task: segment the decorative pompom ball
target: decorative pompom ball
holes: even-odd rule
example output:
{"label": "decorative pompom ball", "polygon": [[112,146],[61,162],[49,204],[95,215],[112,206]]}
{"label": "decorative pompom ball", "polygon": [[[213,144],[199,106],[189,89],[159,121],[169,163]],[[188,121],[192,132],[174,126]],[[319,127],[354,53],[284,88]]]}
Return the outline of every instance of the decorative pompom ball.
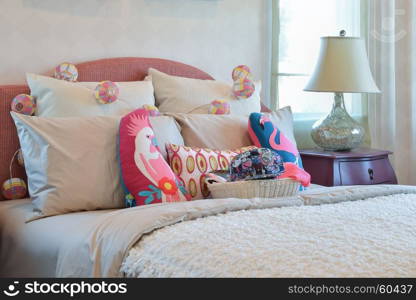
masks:
{"label": "decorative pompom ball", "polygon": [[153,117],[155,116],[159,116],[162,114],[158,111],[160,110],[155,106],[146,104],[144,106],[143,104],[143,109],[144,109],[150,114],[148,115]]}
{"label": "decorative pompom ball", "polygon": [[76,81],[78,77],[78,71],[75,65],[70,63],[64,62],[66,63],[62,63],[55,68],[55,70],[54,77],[57,79],[64,80],[72,82]]}
{"label": "decorative pompom ball", "polygon": [[233,92],[234,96],[240,99],[245,99],[250,98],[253,94],[255,90],[255,86],[253,82],[250,79],[246,78],[245,79],[241,79],[234,82],[233,88]]}
{"label": "decorative pompom ball", "polygon": [[24,160],[23,156],[22,151],[20,148],[17,154],[17,160],[19,165],[23,167],[24,167]]}
{"label": "decorative pompom ball", "polygon": [[36,106],[35,104],[34,97],[26,94],[20,94],[13,99],[11,103],[11,110],[17,113],[23,114],[26,115],[32,115],[35,111]]}
{"label": "decorative pompom ball", "polygon": [[230,114],[230,105],[228,101],[224,100],[215,100],[211,102],[209,109],[209,114],[223,115]]}
{"label": "decorative pompom ball", "polygon": [[235,67],[232,72],[232,77],[233,81],[235,81],[247,78],[251,80],[251,71],[249,67],[245,65],[241,65],[236,67]]}
{"label": "decorative pompom ball", "polygon": [[13,178],[6,180],[3,184],[2,189],[2,193],[5,198],[9,200],[20,199],[24,198],[26,196],[27,190],[26,184],[23,179],[17,178]]}
{"label": "decorative pompom ball", "polygon": [[118,99],[119,93],[119,89],[116,83],[115,83],[111,81],[101,81],[97,86],[95,90],[95,96],[98,102],[102,104],[109,104],[114,102]]}

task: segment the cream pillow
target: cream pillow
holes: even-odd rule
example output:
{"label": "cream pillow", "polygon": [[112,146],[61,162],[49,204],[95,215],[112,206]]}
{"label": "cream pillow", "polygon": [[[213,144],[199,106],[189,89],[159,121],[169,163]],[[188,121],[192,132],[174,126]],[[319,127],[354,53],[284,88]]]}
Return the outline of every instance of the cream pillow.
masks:
{"label": "cream pillow", "polygon": [[78,82],[74,83],[53,78],[29,73],[26,75],[28,84],[30,88],[32,96],[36,97],[36,115],[44,117],[71,117],[102,116],[115,115],[119,116],[124,115],[146,104],[151,105],[155,105],[153,85],[151,81],[121,82],[117,83],[120,90],[119,99],[110,104],[101,104],[95,99],[94,92],[98,82]]}
{"label": "cream pillow", "polygon": [[168,75],[152,68],[149,71],[155,91],[156,102],[161,112],[175,113],[202,114],[207,114],[212,101],[217,100],[228,100],[230,104],[230,110],[232,115],[248,115],[252,112],[260,112],[261,108],[261,99],[260,101],[261,86],[261,82],[255,82],[256,90],[250,98],[239,100],[235,99],[232,95],[232,88],[229,84],[212,80],[202,80]]}
{"label": "cream pillow", "polygon": [[[253,145],[248,133],[248,116],[243,116],[225,115],[219,116],[215,115],[183,114],[167,114],[174,117],[181,127],[181,132],[186,146],[223,150],[228,149],[235,149],[248,146]],[[296,141],[294,137],[293,122],[292,112],[290,107],[286,107],[271,113],[266,113],[269,117],[279,128],[285,135],[290,140],[296,145]]]}
{"label": "cream pillow", "polygon": [[[120,117],[105,117],[101,116],[86,118],[79,117],[71,118],[53,118],[31,117],[11,112],[16,125],[27,171],[29,192],[33,201],[34,211],[28,220],[78,211],[117,208],[124,207],[124,194],[120,182],[120,169],[117,154],[117,145]],[[184,143],[174,120],[169,117],[155,117],[150,119],[159,143]]]}
{"label": "cream pillow", "polygon": [[207,148],[221,150],[235,149],[247,146],[253,145],[247,130],[248,120],[248,116],[235,116],[231,115],[223,116],[200,114],[168,114],[174,117],[181,127],[181,133],[186,146],[192,147]]}

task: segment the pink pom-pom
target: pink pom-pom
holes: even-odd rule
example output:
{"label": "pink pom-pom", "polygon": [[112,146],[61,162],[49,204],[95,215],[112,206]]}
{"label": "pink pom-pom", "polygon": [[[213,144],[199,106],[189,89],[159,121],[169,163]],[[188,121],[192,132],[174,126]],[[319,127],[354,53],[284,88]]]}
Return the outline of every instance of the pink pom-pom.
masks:
{"label": "pink pom-pom", "polygon": [[211,102],[209,109],[209,114],[223,115],[230,114],[230,105],[228,101],[224,100],[213,100],[215,101]]}
{"label": "pink pom-pom", "polygon": [[57,79],[73,82],[77,81],[78,75],[78,71],[75,65],[70,63],[64,62],[66,63],[62,63],[55,68],[54,77]]}
{"label": "pink pom-pom", "polygon": [[17,199],[21,199],[25,197],[27,193],[27,188],[25,183],[23,179],[17,178],[13,178],[6,180],[3,184],[2,189],[2,193],[5,198],[11,200]]}
{"label": "pink pom-pom", "polygon": [[251,80],[251,71],[249,67],[245,65],[241,65],[236,67],[235,67],[232,72],[232,77],[233,81],[235,81],[247,78]]}
{"label": "pink pom-pom", "polygon": [[11,110],[17,113],[28,115],[32,115],[35,111],[36,106],[35,105],[34,97],[26,94],[20,94],[13,99],[11,105]]}
{"label": "pink pom-pom", "polygon": [[239,99],[246,99],[251,97],[255,91],[255,86],[253,82],[249,79],[245,78],[246,79],[241,79],[234,82],[233,89],[233,95]]}
{"label": "pink pom-pom", "polygon": [[114,102],[118,99],[119,91],[117,84],[111,81],[101,81],[97,86],[95,90],[95,96],[98,102],[102,104],[109,104]]}

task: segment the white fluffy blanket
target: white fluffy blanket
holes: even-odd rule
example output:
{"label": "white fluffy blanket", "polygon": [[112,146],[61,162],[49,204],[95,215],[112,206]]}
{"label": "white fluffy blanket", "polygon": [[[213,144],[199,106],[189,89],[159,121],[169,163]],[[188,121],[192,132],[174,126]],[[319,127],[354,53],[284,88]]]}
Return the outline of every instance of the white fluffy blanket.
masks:
{"label": "white fluffy blanket", "polygon": [[[292,197],[264,199],[216,199],[164,204],[157,204],[113,211],[93,219],[89,225],[74,226],[73,231],[79,233],[62,244],[59,249],[56,270],[56,277],[109,277],[136,276],[289,276],[291,271],[293,276],[334,276],[329,267],[333,261],[340,265],[342,261],[354,272],[335,266],[338,273],[363,276],[367,272],[382,274],[384,269],[356,268],[356,264],[366,266],[371,259],[376,260],[380,256],[389,272],[385,276],[396,274],[416,275],[401,267],[406,263],[414,267],[414,259],[408,254],[415,251],[414,242],[415,223],[414,204],[416,187],[404,186],[381,185],[377,186],[359,186],[311,189]],[[409,194],[390,198],[357,202],[363,199],[395,195]],[[367,246],[370,256],[364,256],[363,244]],[[392,253],[399,254],[396,259]],[[138,248],[131,250],[138,243]]]}
{"label": "white fluffy blanket", "polygon": [[121,270],[129,277],[416,277],[416,195],[397,194],[358,201],[316,206],[289,207],[238,211],[184,222],[163,228],[143,237],[130,251],[123,263]]}

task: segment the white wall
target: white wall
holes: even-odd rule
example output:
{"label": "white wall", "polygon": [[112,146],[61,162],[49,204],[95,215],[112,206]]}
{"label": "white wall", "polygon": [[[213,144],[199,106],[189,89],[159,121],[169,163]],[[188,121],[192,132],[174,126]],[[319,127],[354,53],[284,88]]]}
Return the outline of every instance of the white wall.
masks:
{"label": "white wall", "polygon": [[248,64],[253,70],[255,77],[262,80],[267,79],[269,51],[267,35],[269,22],[268,11],[269,0],[0,0],[0,84],[24,83],[24,72],[47,73],[56,65],[63,61],[78,62],[108,57],[134,56],[168,58],[184,62],[198,67],[211,74],[217,79],[229,81],[232,68],[239,64]]}

